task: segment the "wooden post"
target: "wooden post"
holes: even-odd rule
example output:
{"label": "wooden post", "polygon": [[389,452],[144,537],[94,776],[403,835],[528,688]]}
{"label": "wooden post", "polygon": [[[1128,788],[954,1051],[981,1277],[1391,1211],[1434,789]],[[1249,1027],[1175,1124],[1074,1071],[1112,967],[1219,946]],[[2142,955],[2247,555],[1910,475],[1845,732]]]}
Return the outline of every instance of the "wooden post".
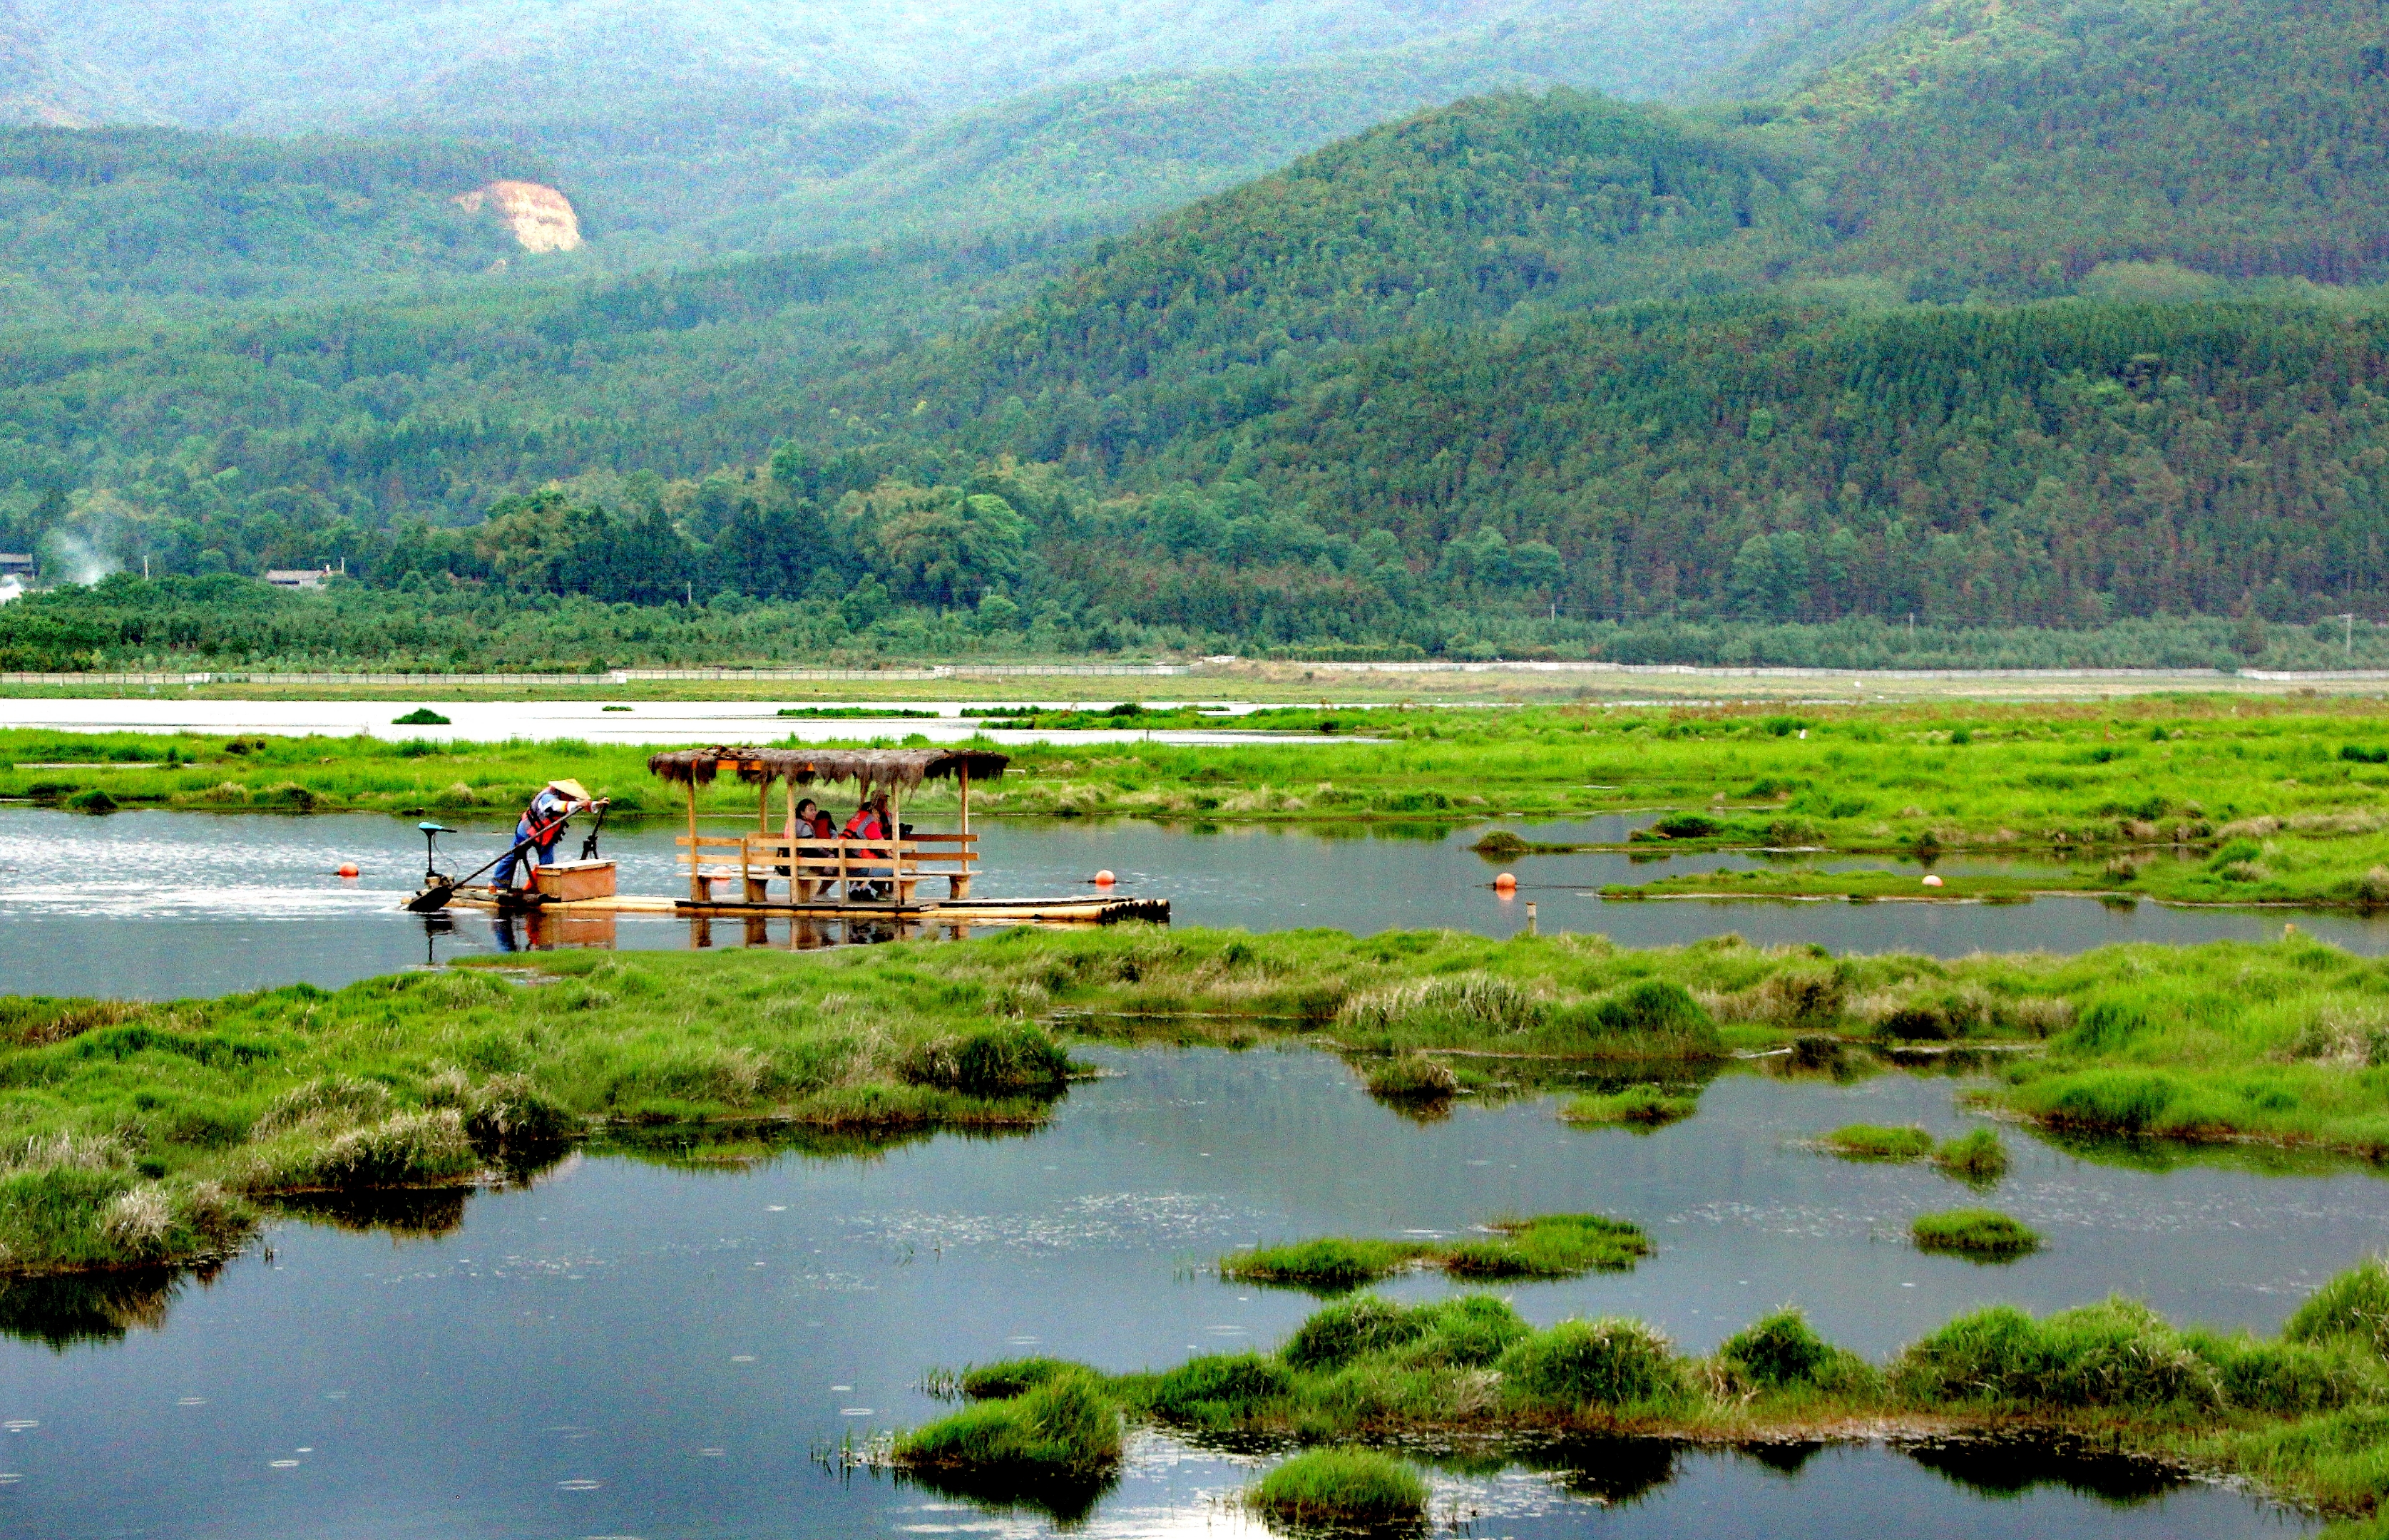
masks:
{"label": "wooden post", "polygon": [[[742,840],[741,863],[742,889],[745,900],[750,904],[768,900],[768,877],[758,879],[751,871],[752,846]],[[768,812],[771,779],[768,773],[759,788],[758,834],[769,836]]]}
{"label": "wooden post", "polygon": [[697,844],[697,795],[696,780],[693,771],[687,784],[687,808],[688,850],[691,866],[690,876],[690,896],[693,902],[703,903],[710,897],[701,872],[701,851]]}
{"label": "wooden post", "polygon": [[800,869],[796,843],[797,837],[795,814],[797,783],[793,775],[786,778],[785,795],[786,815],[784,826],[786,836],[789,841],[789,864],[788,868],[789,897],[792,905],[806,896],[804,880],[799,876]]}
{"label": "wooden post", "polygon": [[[956,901],[969,898],[971,884],[971,845],[966,841],[960,846],[961,863],[950,876],[950,897]],[[969,809],[969,779],[966,762],[957,767],[960,805],[960,833],[966,837],[970,833]]]}
{"label": "wooden post", "polygon": [[892,841],[888,847],[891,890],[899,905],[910,903],[915,880],[908,882],[904,875],[906,858],[901,833],[901,795],[891,789],[888,795],[889,810],[888,821]]}

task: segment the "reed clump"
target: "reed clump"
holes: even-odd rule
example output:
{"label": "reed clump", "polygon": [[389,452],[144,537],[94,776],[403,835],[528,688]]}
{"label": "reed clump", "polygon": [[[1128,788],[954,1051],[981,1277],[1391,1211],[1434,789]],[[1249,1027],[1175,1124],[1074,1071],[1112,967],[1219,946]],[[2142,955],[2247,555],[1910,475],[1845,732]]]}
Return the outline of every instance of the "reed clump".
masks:
{"label": "reed clump", "polygon": [[1241,1495],[1246,1506],[1271,1518],[1302,1527],[1366,1530],[1372,1532],[1424,1528],[1431,1489],[1415,1467],[1384,1453],[1361,1447],[1341,1446],[1303,1451],[1271,1470]]}
{"label": "reed clump", "polygon": [[2003,1213],[1985,1208],[1969,1208],[1916,1215],[1910,1226],[1911,1239],[1920,1250],[2000,1260],[2014,1259],[2037,1250],[2044,1243],[2040,1235]]}
{"label": "reed clump", "polygon": [[1933,1152],[1934,1165],[1946,1174],[1976,1186],[1992,1184],[2006,1174],[2011,1161],[2004,1144],[1995,1131],[1987,1127],[1977,1127],[1956,1139],[1942,1142]]}

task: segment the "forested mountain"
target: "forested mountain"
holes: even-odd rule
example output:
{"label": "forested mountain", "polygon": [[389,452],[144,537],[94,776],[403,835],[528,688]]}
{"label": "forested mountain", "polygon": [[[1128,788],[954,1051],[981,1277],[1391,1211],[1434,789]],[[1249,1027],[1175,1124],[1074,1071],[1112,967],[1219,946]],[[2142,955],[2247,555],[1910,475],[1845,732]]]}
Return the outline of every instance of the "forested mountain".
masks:
{"label": "forested mountain", "polygon": [[[57,529],[181,573],[347,555],[368,583],[458,581],[637,604],[706,586],[803,605],[827,634],[872,633],[942,611],[974,634],[1434,649],[1595,645],[1641,658],[1715,646],[1735,624],[2073,626],[2204,613],[2279,621],[2389,607],[2389,301],[2369,285],[2389,277],[2389,26],[2357,0],[1941,0],[1910,17],[1868,3],[1820,7],[1708,80],[1808,83],[1773,105],[1677,111],[1569,90],[1498,92],[1378,126],[1092,245],[1081,225],[1274,158],[1469,69],[1539,82],[1538,59],[1591,57],[1576,23],[1514,27],[1504,6],[1352,8],[1337,26],[1389,28],[1378,56],[1049,89],[875,150],[866,130],[848,148],[870,172],[813,182],[715,229],[724,250],[870,237],[885,243],[594,282],[478,290],[426,305],[358,304],[134,334],[24,338],[0,358],[0,547]],[[1746,13],[1639,14],[1717,44]],[[1602,629],[1650,617],[1725,628],[1694,631]]]}
{"label": "forested mountain", "polygon": [[289,140],[240,139],[161,129],[71,130],[0,128],[0,326],[148,323],[247,302],[418,290],[428,284],[480,274],[524,255],[513,231],[490,210],[460,208],[456,197],[498,179],[546,180],[553,173],[534,159],[510,148],[421,141],[373,141],[317,136]]}

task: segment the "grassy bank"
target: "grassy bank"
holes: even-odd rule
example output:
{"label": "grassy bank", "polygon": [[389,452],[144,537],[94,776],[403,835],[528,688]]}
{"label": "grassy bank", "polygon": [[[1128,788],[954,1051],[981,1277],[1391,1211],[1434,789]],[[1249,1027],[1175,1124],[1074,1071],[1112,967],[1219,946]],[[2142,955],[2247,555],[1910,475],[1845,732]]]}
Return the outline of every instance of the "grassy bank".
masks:
{"label": "grassy bank", "polygon": [[[1959,1317],[1879,1364],[1821,1341],[1796,1311],[1781,1311],[1730,1337],[1710,1355],[1681,1355],[1660,1331],[1632,1319],[1570,1320],[1538,1330],[1499,1298],[1472,1294],[1410,1305],[1365,1293],[1327,1306],[1305,1321],[1275,1352],[1200,1356],[1164,1371],[1112,1375],[1053,1359],[1023,1360],[944,1377],[973,1406],[896,1441],[895,1463],[935,1470],[921,1452],[952,1450],[968,1429],[1028,1418],[1030,1398],[1063,1384],[1113,1440],[1121,1421],[1151,1421],[1198,1440],[1284,1440],[1319,1447],[1258,1490],[1324,1507],[1341,1493],[1398,1492],[1410,1512],[1424,1495],[1377,1467],[1340,1469],[1355,1443],[1425,1447],[1558,1434],[1627,1435],[1723,1443],[1980,1432],[2067,1433],[2201,1471],[2248,1477],[2288,1499],[2349,1518],[2369,1515],[2389,1496],[2389,1364],[2383,1360],[2379,1307],[2389,1299],[2389,1274],[2374,1262],[2336,1279],[2272,1338],[2175,1327],[2134,1301],[2116,1299],[2038,1318],[2003,1305]],[[972,1473],[999,1482],[1006,1462],[997,1454]],[[1080,1467],[1100,1471],[1117,1461],[1117,1443]]]}
{"label": "grassy bank", "polygon": [[[1654,815],[1629,848],[1643,852],[1789,846],[1923,858],[1963,851],[2030,857],[2049,870],[2039,876],[1952,878],[1939,897],[2024,897],[2034,891],[2117,891],[2187,902],[2389,903],[2389,715],[2380,702],[2192,697],[2086,706],[1719,709],[1282,707],[1237,725],[1376,741],[1194,747],[1143,743],[1020,747],[1014,775],[974,795],[984,813],[1256,820],[1572,818],[1631,810]],[[672,793],[646,776],[644,748],[579,743],[449,745],[344,739],[56,733],[20,730],[0,734],[0,795],[61,803],[97,791],[120,806],[340,808],[415,813],[514,808],[551,774],[570,774],[632,810],[678,811]],[[1913,875],[1784,873],[1663,882],[1648,891],[1728,891],[1744,896],[1922,897]],[[1199,716],[1095,717],[1004,709],[985,719],[1048,730],[1101,725],[1194,726]],[[724,783],[707,792],[703,805],[727,813],[748,807],[745,789]],[[1530,846],[1488,858],[1532,862]]]}
{"label": "grassy bank", "polygon": [[[1696,1113],[1698,1084],[1730,1054],[1795,1050],[1786,1063],[1825,1063],[1848,1044],[2000,1049],[1987,1103],[2055,1130],[2274,1142],[2383,1156],[2389,1136],[2389,966],[2306,941],[2109,948],[2075,957],[1833,958],[1810,948],[1754,948],[1731,936],[1642,952],[1582,935],[1490,939],[1450,933],[1233,933],[1126,926],[1097,932],[1015,931],[971,943],[911,943],[809,954],[551,953],[530,966],[401,974],[329,993],[306,986],[172,1004],[0,999],[0,1239],[12,1270],[147,1264],[219,1253],[275,1194],[474,1179],[519,1146],[705,1121],[877,1134],[910,1128],[1034,1126],[1069,1073],[1064,1049],[1074,1039],[1242,1045],[1297,1038],[1348,1055],[1364,1082],[1389,1066],[1440,1065],[1437,1087],[1484,1099],[1595,1077],[1612,1088],[1567,1114],[1654,1119]],[[1996,1174],[1996,1139],[1935,1152],[1961,1177]],[[1414,1068],[1385,1094],[1413,1111]]]}

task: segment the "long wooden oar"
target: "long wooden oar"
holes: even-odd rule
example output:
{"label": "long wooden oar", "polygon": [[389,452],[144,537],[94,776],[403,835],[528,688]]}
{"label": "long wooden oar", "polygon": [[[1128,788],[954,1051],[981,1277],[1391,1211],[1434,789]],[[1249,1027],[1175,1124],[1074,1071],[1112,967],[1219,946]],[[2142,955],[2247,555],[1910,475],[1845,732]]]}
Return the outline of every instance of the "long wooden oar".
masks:
{"label": "long wooden oar", "polygon": [[553,825],[544,825],[498,857],[461,879],[441,879],[431,884],[413,897],[404,907],[410,911],[420,913],[436,912],[445,909],[457,889],[515,855],[540,843],[541,837]]}

